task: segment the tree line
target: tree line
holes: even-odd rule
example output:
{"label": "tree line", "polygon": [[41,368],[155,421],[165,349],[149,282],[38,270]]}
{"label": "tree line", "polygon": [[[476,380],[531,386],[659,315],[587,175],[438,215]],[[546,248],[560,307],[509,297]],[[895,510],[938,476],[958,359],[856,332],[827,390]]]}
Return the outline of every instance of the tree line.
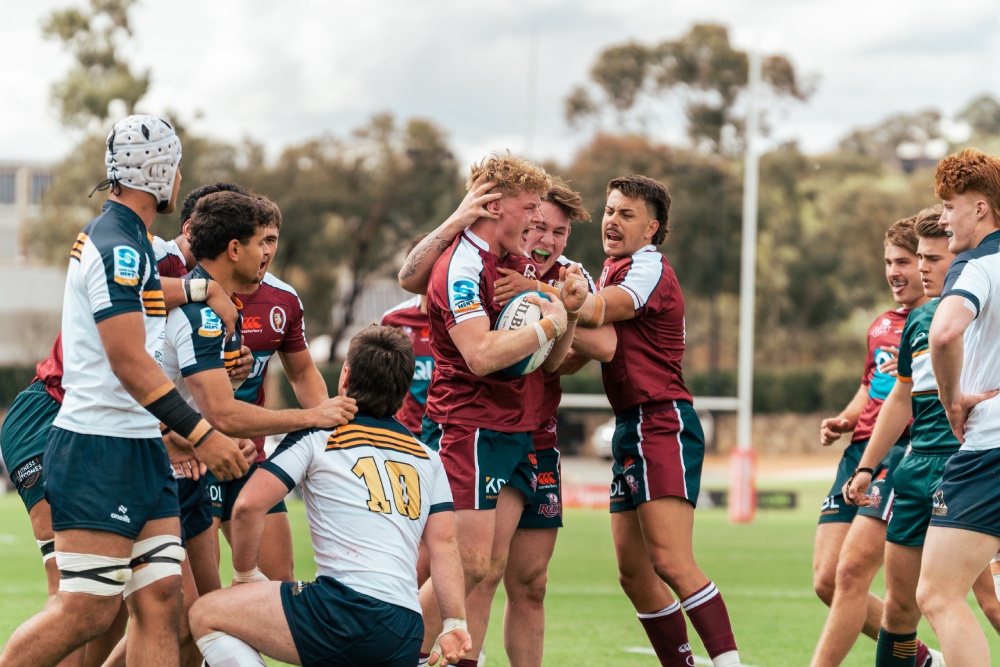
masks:
{"label": "tree line", "polygon": [[[724,392],[736,363],[743,166],[742,152],[749,55],[730,44],[726,26],[698,23],[682,36],[656,44],[627,43],[609,46],[597,55],[588,78],[566,96],[566,121],[588,140],[569,162],[544,164],[581,192],[596,221],[576,226],[566,252],[597,276],[603,262],[599,229],[607,180],[623,173],[642,173],[667,183],[673,198],[670,235],[664,249],[678,275],[687,300],[688,371],[707,378],[703,393]],[[883,232],[892,222],[933,204],[931,159],[901,159],[899,146],[943,142],[949,152],[974,144],[986,150],[1000,141],[1000,103],[986,95],[973,100],[952,120],[933,108],[898,114],[873,127],[853,129],[829,154],[807,155],[793,142],[772,149],[761,157],[757,290],[756,364],[769,370],[815,368],[821,375],[860,378],[864,332],[873,316],[892,304],[883,275]],[[326,134],[286,147],[276,159],[267,159],[263,146],[253,142],[225,143],[190,132],[181,114],[169,113],[184,144],[183,193],[209,181],[233,179],[269,196],[281,206],[285,222],[272,271],[297,289],[307,306],[309,331],[341,337],[351,328],[352,307],[375,278],[393,277],[412,237],[437,225],[461,201],[466,165],[457,163],[445,129],[429,120],[381,113],[348,132]],[[31,256],[62,265],[77,231],[99,209],[100,201],[86,196],[103,177],[103,133],[113,109],[130,113],[139,106],[150,85],[149,72],[133,72],[119,54],[130,37],[129,14],[136,0],[91,0],[88,8],[53,11],[42,28],[48,36],[61,41],[74,57],[75,67],[52,88],[53,102],[65,124],[85,130],[78,146],[54,168],[54,182],[26,233]],[[787,56],[763,55],[766,110],[806,101],[818,85],[818,77],[799,74]],[[688,141],[670,144],[656,138],[657,123],[684,122]],[[178,234],[178,219],[160,219],[153,231],[168,239]],[[948,122],[968,128],[961,142],[948,135]],[[332,320],[334,304],[346,318]]]}

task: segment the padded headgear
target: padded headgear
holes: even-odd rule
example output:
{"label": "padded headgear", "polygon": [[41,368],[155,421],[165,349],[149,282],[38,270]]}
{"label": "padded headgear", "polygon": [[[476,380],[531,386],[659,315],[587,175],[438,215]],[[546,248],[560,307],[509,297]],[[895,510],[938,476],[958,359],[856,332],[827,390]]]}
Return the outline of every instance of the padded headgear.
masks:
{"label": "padded headgear", "polygon": [[180,141],[171,125],[163,119],[149,115],[131,115],[117,122],[108,136],[105,162],[107,167],[107,178],[112,189],[121,186],[148,192],[156,197],[158,211],[164,210],[169,204],[182,155]]}

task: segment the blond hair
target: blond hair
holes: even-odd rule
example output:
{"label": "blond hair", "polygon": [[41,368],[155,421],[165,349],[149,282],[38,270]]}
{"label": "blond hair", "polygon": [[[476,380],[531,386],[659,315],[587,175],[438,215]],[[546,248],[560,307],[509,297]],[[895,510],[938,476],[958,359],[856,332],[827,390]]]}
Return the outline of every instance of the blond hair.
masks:
{"label": "blond hair", "polygon": [[471,190],[474,182],[481,178],[485,181],[492,181],[503,194],[515,196],[521,192],[535,193],[541,195],[546,193],[551,188],[551,179],[543,168],[524,158],[514,156],[509,153],[502,155],[493,152],[479,163],[472,166],[466,186],[467,190]]}

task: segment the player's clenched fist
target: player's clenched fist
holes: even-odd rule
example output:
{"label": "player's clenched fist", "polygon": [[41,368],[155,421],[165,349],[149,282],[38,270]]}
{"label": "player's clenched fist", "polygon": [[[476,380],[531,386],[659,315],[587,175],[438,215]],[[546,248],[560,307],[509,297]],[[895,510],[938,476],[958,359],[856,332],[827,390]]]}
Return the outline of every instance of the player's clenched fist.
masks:
{"label": "player's clenched fist", "polygon": [[196,449],[198,457],[218,479],[226,481],[242,477],[249,469],[249,464],[237,443],[232,439],[214,430],[206,438]]}
{"label": "player's clenched fist", "polygon": [[849,420],[842,418],[830,418],[822,421],[820,428],[820,441],[823,446],[829,446],[838,440],[842,434],[852,431],[854,427]]}
{"label": "player's clenched fist", "polygon": [[563,279],[563,284],[560,290],[560,297],[568,313],[577,313],[582,307],[586,299],[588,293],[587,282],[581,269],[579,264],[573,264],[564,272]]}

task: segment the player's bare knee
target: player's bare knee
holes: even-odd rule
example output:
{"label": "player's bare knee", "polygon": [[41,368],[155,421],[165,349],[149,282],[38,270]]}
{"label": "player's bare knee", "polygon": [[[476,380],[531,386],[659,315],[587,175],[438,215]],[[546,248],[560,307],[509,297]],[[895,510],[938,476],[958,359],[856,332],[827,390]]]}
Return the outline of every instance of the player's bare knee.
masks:
{"label": "player's bare knee", "polygon": [[88,642],[102,635],[110,628],[118,614],[121,602],[117,597],[82,596],[60,592],[53,599],[52,604],[58,615],[53,623],[68,630],[72,634],[84,642]]}
{"label": "player's bare knee", "polygon": [[855,590],[861,588],[868,589],[870,585],[873,572],[870,564],[859,559],[848,557],[841,559],[837,566],[836,573],[836,589],[842,591]]}
{"label": "player's bare knee", "polygon": [[690,569],[683,564],[665,554],[653,556],[652,561],[653,568],[658,577],[674,590],[681,588],[680,584],[684,579],[690,575]]}
{"label": "player's bare knee", "polygon": [[942,609],[945,602],[940,593],[933,584],[926,582],[922,577],[918,585],[916,596],[917,604],[922,614],[932,621]]}

